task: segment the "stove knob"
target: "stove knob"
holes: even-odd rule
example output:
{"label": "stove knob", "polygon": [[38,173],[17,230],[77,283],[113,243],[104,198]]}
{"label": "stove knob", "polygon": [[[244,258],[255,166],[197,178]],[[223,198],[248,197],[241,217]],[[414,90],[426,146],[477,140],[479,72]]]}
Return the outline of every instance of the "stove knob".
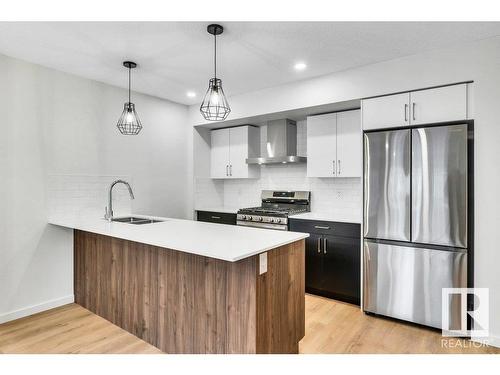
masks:
{"label": "stove knob", "polygon": [[259,221],[263,221],[263,219],[260,215],[259,217],[257,217],[258,222]]}
{"label": "stove knob", "polygon": [[245,215],[241,215],[241,220],[246,220],[247,218],[247,216]]}

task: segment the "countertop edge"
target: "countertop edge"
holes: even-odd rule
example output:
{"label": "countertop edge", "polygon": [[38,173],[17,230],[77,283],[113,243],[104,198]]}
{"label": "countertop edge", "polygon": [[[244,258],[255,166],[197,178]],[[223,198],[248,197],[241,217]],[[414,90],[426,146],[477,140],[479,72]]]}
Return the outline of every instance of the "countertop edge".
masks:
{"label": "countertop edge", "polygon": [[[162,245],[157,241],[150,241],[133,237],[135,236],[123,235],[114,235],[108,232],[94,228],[86,227],[82,225],[77,225],[73,223],[64,223],[57,220],[49,219],[48,222],[51,225],[62,227],[69,229],[84,231],[101,235],[125,240],[163,248],[166,249],[173,250],[214,259],[231,262],[236,262],[271,250],[295,242],[308,238],[310,234],[297,232],[287,232],[289,233],[293,233],[297,236],[293,239],[279,242],[270,246],[263,247],[258,250],[248,252],[236,257],[212,256],[197,250]],[[144,215],[134,215],[137,216],[142,216],[147,217]],[[217,226],[221,224],[213,224]]]}

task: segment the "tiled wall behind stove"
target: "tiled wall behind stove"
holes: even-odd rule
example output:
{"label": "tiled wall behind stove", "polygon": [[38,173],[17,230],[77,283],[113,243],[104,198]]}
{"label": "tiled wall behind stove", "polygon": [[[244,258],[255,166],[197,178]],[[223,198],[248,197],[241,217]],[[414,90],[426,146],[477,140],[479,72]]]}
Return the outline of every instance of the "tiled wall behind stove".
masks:
{"label": "tiled wall behind stove", "polygon": [[[362,214],[361,178],[310,178],[306,177],[307,166],[304,162],[300,164],[283,164],[261,165],[261,179],[212,180],[208,179],[197,179],[196,184],[195,202],[197,207],[215,207],[219,206],[234,207],[247,207],[260,205],[260,191],[266,189],[277,190],[311,190],[311,208],[313,212],[324,214],[337,215],[344,217],[360,218]],[[306,127],[306,121],[298,121],[297,126],[297,153],[302,156],[307,156]],[[267,132],[267,126],[262,126],[261,131],[261,149],[264,150]]]}

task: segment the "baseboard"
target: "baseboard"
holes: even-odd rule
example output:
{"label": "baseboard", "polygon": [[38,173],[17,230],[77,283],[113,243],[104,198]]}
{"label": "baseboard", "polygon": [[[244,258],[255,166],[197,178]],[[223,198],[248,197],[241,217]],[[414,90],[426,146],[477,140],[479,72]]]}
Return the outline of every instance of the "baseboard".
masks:
{"label": "baseboard", "polygon": [[486,338],[480,337],[471,338],[471,341],[481,343],[487,344],[487,345],[495,347],[500,348],[500,338],[499,336],[495,336],[491,335],[490,336]]}
{"label": "baseboard", "polygon": [[74,295],[68,295],[60,298],[47,301],[43,303],[31,306],[2,314],[0,314],[0,324],[11,321],[28,316],[57,307],[74,302]]}

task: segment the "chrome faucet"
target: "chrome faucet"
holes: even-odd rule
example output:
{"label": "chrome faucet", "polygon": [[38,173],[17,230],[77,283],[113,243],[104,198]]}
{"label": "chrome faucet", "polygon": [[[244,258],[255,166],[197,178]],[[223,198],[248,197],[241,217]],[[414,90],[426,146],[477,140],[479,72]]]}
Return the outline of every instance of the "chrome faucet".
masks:
{"label": "chrome faucet", "polygon": [[123,180],[118,180],[114,181],[110,186],[108,192],[108,205],[105,209],[105,213],[104,218],[109,221],[111,222],[113,218],[112,199],[112,195],[113,189],[115,185],[121,183],[125,185],[128,189],[131,199],[135,199],[132,189],[129,183]]}

